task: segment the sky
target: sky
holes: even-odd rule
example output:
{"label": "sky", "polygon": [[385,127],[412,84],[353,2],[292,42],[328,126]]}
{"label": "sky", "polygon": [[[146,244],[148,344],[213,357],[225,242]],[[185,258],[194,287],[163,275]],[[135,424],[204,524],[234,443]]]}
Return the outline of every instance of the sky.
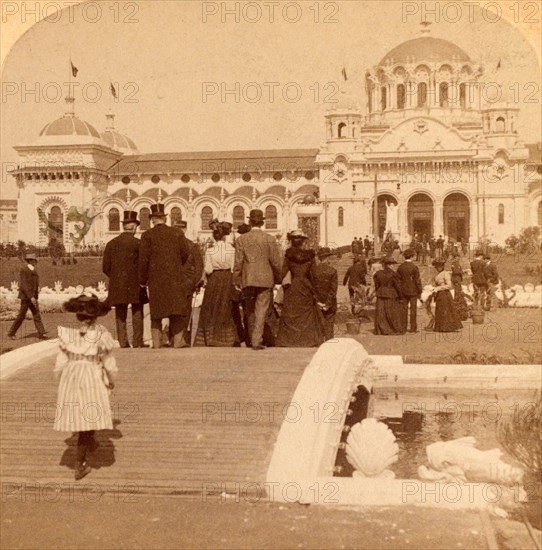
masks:
{"label": "sky", "polygon": [[[85,2],[32,25],[7,53],[2,66],[1,139],[2,171],[1,198],[16,198],[17,190],[13,180],[5,171],[18,161],[13,146],[33,143],[44,125],[64,115],[70,58],[77,68],[75,114],[103,132],[106,124],[105,113],[112,107],[118,130],[132,138],[142,153],[188,151],[297,148],[319,147],[325,136],[324,116],[337,85],[359,96],[359,105],[365,106],[364,75],[367,68],[375,66],[388,51],[404,41],[420,36],[421,20],[431,21],[430,36],[451,40],[485,68],[484,80],[501,85],[502,100],[515,103],[521,108],[518,127],[522,139],[527,143],[541,141],[540,62],[534,47],[515,26],[502,17],[475,7],[469,9],[461,2],[438,4],[442,6],[456,4],[462,9],[438,14],[422,13],[421,3],[388,1],[318,2],[280,2],[271,10],[273,3],[237,2],[200,2],[155,0],[147,2]],[[110,81],[115,83],[119,98],[115,103],[110,92]],[[240,14],[222,12],[223,5],[234,10],[237,4]],[[524,19],[537,16],[521,12],[517,16]],[[340,73],[344,66],[348,80],[344,82]]]}

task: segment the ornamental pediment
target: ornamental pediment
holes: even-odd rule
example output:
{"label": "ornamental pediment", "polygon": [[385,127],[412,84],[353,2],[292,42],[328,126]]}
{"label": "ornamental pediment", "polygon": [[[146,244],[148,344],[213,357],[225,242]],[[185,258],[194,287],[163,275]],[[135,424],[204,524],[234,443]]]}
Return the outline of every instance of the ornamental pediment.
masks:
{"label": "ornamental pediment", "polygon": [[449,127],[436,120],[426,117],[419,117],[402,122],[394,128],[389,130],[376,142],[371,143],[371,153],[400,151],[401,152],[462,150],[468,149],[471,144],[470,140],[462,137],[455,128]]}

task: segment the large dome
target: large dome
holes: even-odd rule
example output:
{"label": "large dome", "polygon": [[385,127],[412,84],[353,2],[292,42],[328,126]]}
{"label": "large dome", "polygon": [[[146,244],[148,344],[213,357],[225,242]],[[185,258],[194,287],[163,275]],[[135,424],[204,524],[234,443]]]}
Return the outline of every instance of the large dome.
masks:
{"label": "large dome", "polygon": [[379,65],[383,65],[425,61],[434,61],[432,62],[446,61],[471,62],[470,58],[463,50],[453,43],[443,39],[425,36],[409,40],[399,45],[393,49],[380,61]]}
{"label": "large dome", "polygon": [[100,139],[100,135],[96,129],[90,124],[72,115],[66,115],[46,125],[41,131],[39,135],[42,136],[88,136]]}

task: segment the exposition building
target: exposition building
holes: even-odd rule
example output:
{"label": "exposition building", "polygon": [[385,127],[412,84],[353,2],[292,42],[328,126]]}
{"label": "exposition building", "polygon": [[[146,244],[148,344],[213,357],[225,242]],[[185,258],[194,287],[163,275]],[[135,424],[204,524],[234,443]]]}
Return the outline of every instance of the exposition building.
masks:
{"label": "exposition building", "polygon": [[210,235],[208,223],[213,217],[233,221],[235,227],[246,220],[250,208],[264,209],[267,230],[281,237],[298,226],[309,233],[313,242],[341,245],[374,232],[373,203],[378,194],[378,233],[381,237],[388,226],[402,243],[409,242],[414,234],[464,238],[474,243],[486,236],[497,244],[528,226],[542,224],[542,178],[540,145],[525,145],[517,131],[518,107],[483,103],[483,70],[461,48],[446,40],[424,35],[397,46],[365,74],[367,104],[360,109],[361,94],[344,86],[337,103],[325,113],[325,139],[319,149],[301,149],[161,153],[141,154],[132,140],[115,130],[113,113],[108,114],[104,133],[74,115],[74,98],[67,98],[66,114],[45,126],[32,144],[15,146],[21,160],[18,169],[11,172],[17,181],[19,192],[17,208],[18,238],[30,243],[47,244],[52,237],[61,240],[68,249],[76,245],[107,242],[121,231],[122,210],[137,210],[143,231],[149,227],[150,204],[163,202],[170,222],[181,218],[188,221],[187,237],[205,239]]}

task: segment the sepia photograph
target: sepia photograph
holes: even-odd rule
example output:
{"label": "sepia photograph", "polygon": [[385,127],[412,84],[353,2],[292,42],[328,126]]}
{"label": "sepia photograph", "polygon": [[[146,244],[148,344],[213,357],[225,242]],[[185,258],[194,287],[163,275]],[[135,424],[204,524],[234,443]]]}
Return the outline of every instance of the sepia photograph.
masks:
{"label": "sepia photograph", "polygon": [[542,550],[542,1],[300,0],[1,0],[0,189],[0,549],[193,549]]}

